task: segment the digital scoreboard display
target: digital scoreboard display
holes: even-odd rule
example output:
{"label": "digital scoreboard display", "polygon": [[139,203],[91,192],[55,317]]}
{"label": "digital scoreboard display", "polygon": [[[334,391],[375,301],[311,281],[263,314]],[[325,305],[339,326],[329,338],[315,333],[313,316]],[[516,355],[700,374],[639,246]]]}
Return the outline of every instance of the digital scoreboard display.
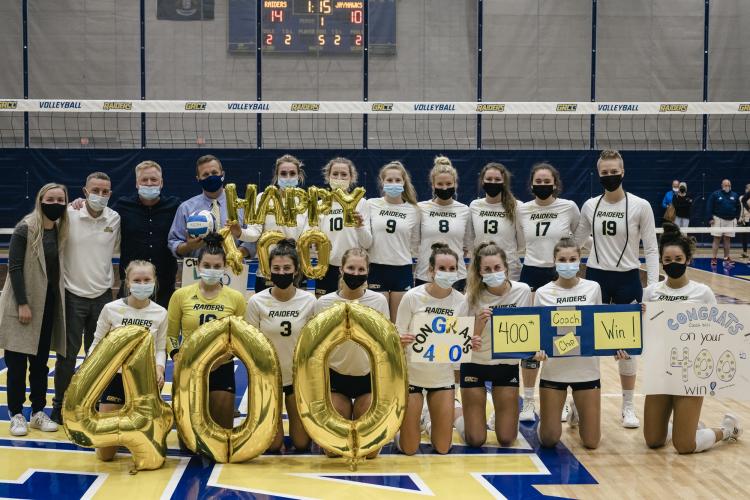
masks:
{"label": "digital scoreboard display", "polygon": [[[361,53],[364,47],[364,9],[366,0],[260,0],[261,28],[261,50],[265,53],[318,53],[341,54]],[[369,51],[376,53],[395,53],[396,7],[395,0],[369,0]],[[229,0],[229,52],[248,52],[255,49],[257,4],[255,0]]]}

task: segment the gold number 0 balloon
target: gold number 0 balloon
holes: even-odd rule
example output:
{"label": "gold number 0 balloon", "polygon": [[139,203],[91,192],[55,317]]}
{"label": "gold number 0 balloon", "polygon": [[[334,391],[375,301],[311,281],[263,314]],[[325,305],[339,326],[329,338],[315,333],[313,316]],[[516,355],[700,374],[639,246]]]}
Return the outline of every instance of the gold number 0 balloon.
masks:
{"label": "gold number 0 balloon", "polygon": [[[325,275],[328,269],[331,249],[331,243],[327,236],[321,231],[317,229],[308,229],[301,235],[297,244],[297,249],[300,259],[300,268],[303,274],[313,279],[322,279]],[[318,263],[314,266],[311,265],[311,246],[316,245]]]}
{"label": "gold number 0 balloon", "polygon": [[[245,461],[257,456],[266,450],[274,439],[281,416],[281,378],[277,354],[271,343],[261,332],[238,317],[229,317],[205,323],[181,345],[179,361],[175,367],[173,387],[173,405],[179,434],[186,446],[193,452],[200,452],[220,463]],[[225,429],[214,422],[210,415],[208,405],[208,379],[211,367],[218,357],[230,351],[237,355],[247,368],[249,377],[248,416],[240,426],[232,429]]]}
{"label": "gold number 0 balloon", "polygon": [[[352,469],[356,469],[357,462],[392,440],[401,424],[405,413],[408,390],[406,360],[395,326],[377,311],[365,306],[349,303],[339,303],[319,314],[305,325],[296,346],[294,357],[294,378],[295,396],[304,428],[315,442],[328,451],[348,458]],[[372,403],[367,412],[358,419],[353,421],[342,417],[331,404],[328,358],[333,348],[346,340],[352,340],[362,345],[370,355],[372,382]]]}
{"label": "gold number 0 balloon", "polygon": [[[64,398],[62,411],[65,431],[71,441],[81,446],[94,447],[125,446],[132,454],[136,470],[158,469],[164,463],[166,452],[166,438],[172,426],[173,416],[171,407],[160,398],[156,378],[153,337],[147,328],[139,326],[126,326],[115,329],[108,333],[94,351],[83,363],[73,378]],[[95,404],[113,376],[121,366],[126,401],[122,409],[115,413],[99,414],[95,409]]]}

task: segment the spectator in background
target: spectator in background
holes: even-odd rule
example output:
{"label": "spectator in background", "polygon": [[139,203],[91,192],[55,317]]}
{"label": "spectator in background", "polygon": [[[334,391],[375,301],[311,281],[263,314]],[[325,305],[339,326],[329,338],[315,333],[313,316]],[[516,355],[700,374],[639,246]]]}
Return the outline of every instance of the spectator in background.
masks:
{"label": "spectator in background", "polygon": [[[744,193],[740,198],[741,209],[740,226],[745,227],[750,227],[750,184],[747,184]],[[742,249],[742,258],[748,258],[747,252],[748,242],[748,233],[741,233]]]}
{"label": "spectator in background", "polygon": [[673,198],[678,192],[679,190],[680,181],[676,179],[672,181],[672,189],[666,193],[663,199],[662,204],[662,208],[666,210],[669,205],[672,204]]}
{"label": "spectator in background", "polygon": [[674,197],[673,195],[672,204],[675,209],[675,213],[676,217],[674,223],[679,227],[687,227],[689,226],[693,200],[687,193],[687,186],[685,182],[680,182],[678,192]]}
{"label": "spectator in background", "polygon": [[740,202],[738,194],[731,190],[731,183],[728,179],[724,179],[721,184],[722,188],[712,193],[707,201],[706,212],[706,216],[710,226],[714,229],[710,232],[713,237],[711,266],[717,266],[717,257],[720,239],[723,241],[724,257],[725,264],[733,264],[730,253],[731,238],[735,236],[734,228],[740,215]]}

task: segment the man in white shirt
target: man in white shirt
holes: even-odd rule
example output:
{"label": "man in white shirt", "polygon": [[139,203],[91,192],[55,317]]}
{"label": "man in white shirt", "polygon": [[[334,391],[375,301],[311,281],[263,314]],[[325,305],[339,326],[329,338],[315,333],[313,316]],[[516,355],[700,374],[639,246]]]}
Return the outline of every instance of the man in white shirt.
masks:
{"label": "man in white shirt", "polygon": [[107,173],[95,172],[88,176],[83,190],[86,197],[85,208],[78,210],[68,206],[69,232],[65,247],[63,267],[64,271],[66,327],[66,356],[57,355],[55,367],[55,393],[51,418],[59,424],[63,424],[61,410],[65,393],[75,370],[76,361],[83,337],[84,349],[88,352],[94,337],[98,318],[104,306],[113,300],[112,288],[114,283],[112,257],[119,252],[120,238],[120,216],[107,206],[111,193],[111,181]]}

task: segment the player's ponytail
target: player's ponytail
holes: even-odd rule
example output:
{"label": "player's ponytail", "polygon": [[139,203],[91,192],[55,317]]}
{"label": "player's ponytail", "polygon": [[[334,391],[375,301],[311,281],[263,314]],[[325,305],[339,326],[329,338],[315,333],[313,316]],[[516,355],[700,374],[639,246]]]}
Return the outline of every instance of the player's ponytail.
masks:
{"label": "player's ponytail", "polygon": [[458,265],[458,257],[457,253],[453,250],[446,244],[441,242],[431,244],[431,254],[429,260],[429,265],[431,269],[435,269],[435,261],[437,255],[448,255],[453,257],[456,261],[456,265]]}
{"label": "player's ponytail", "polygon": [[664,231],[659,244],[659,251],[660,259],[662,258],[665,248],[669,246],[676,246],[682,249],[686,257],[686,262],[689,262],[692,258],[695,252],[696,246],[694,240],[681,232],[678,226],[671,222],[664,222],[662,226]]}
{"label": "player's ponytail", "polygon": [[205,244],[203,248],[200,249],[198,256],[198,263],[200,263],[205,255],[220,255],[225,265],[226,263],[226,254],[222,245],[223,239],[217,232],[213,232],[206,235],[203,239]]}

